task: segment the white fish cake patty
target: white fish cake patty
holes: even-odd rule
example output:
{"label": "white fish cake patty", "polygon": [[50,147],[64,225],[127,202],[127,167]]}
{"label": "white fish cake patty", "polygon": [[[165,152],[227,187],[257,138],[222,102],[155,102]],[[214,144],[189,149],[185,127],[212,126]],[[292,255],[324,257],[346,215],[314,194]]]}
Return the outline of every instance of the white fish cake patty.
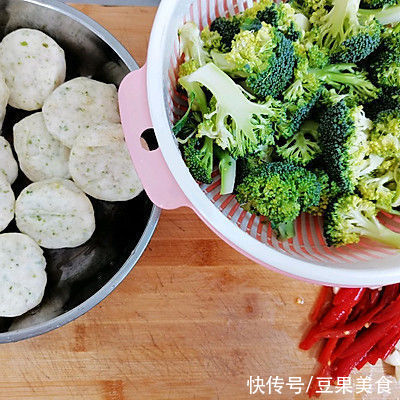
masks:
{"label": "white fish cake patty", "polygon": [[64,178],[68,179],[70,177],[68,165],[70,150],[66,147],[49,133],[44,122],[43,114],[40,112],[29,116],[14,125],[14,147],[17,154],[20,167],[26,176],[33,182],[55,178]]}
{"label": "white fish cake patty", "polygon": [[51,249],[68,248],[76,247],[86,242],[92,235],[95,229],[95,224],[94,211],[91,203],[87,196],[71,181],[59,179],[53,179],[34,183],[25,188],[17,199],[15,211],[17,225],[19,230],[33,238],[40,246]]}
{"label": "white fish cake patty", "polygon": [[10,90],[9,104],[13,107],[29,111],[37,110],[42,108],[44,101],[54,90],[58,86],[64,82],[66,71],[66,64],[64,51],[53,39],[39,30],[29,29],[19,29],[7,35],[0,44],[0,67],[5,77],[7,85]]}
{"label": "white fish cake patty", "polygon": [[16,161],[12,152],[11,147],[7,140],[4,137],[0,136],[0,174],[5,175],[9,183],[12,184],[14,183],[18,175],[18,165]]}
{"label": "white fish cake patty", "polygon": [[5,317],[13,317],[21,315],[38,305],[42,300],[47,280],[45,269],[46,263],[42,250],[31,238],[26,235],[17,233],[6,233],[0,235],[0,316]]}
{"label": "white fish cake patty", "polygon": [[118,105],[118,97],[115,85],[102,83],[85,77],[80,77],[66,82],[55,90],[44,103],[43,110],[46,125],[50,133],[63,143],[67,147],[71,148],[77,136],[87,131],[90,126],[103,122],[119,123],[120,119]]}
{"label": "white fish cake patty", "polygon": [[10,95],[10,91],[7,85],[3,74],[0,69],[0,129],[1,129],[5,118],[7,105],[9,100]]}
{"label": "white fish cake patty", "polygon": [[126,144],[124,138],[121,124],[105,124],[95,126],[77,138],[71,151],[70,162],[70,172],[72,177],[75,182],[84,192],[97,199],[108,201],[127,201],[139,195],[143,189],[142,185],[135,170]]}
{"label": "white fish cake patty", "polygon": [[12,189],[10,184],[4,175],[0,174],[0,232],[4,230],[14,218],[15,204],[15,197]]}

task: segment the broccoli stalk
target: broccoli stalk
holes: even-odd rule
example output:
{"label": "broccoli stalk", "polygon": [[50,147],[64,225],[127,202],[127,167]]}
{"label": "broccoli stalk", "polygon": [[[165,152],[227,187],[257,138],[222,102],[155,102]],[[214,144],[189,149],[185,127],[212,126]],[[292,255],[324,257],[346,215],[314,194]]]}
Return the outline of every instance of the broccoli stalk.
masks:
{"label": "broccoli stalk", "polygon": [[185,62],[180,67],[179,75],[182,76],[188,75],[193,72],[198,68],[210,61],[210,55],[204,47],[204,43],[201,37],[200,31],[196,24],[192,22],[188,22],[182,26],[179,31],[180,47],[181,56],[183,53],[185,57]]}
{"label": "broccoli stalk", "polygon": [[214,152],[215,156],[219,161],[219,168],[221,179],[221,183],[220,194],[222,195],[231,194],[234,189],[236,177],[236,160],[230,155],[228,151],[222,149],[215,145]]}
{"label": "broccoli stalk", "polygon": [[383,25],[395,24],[400,22],[400,5],[395,5],[391,6],[387,6],[380,9],[359,9],[358,12],[359,19],[362,21],[367,21],[372,19],[370,18],[374,18]]}
{"label": "broccoli stalk", "polygon": [[392,231],[380,223],[376,217],[377,210],[373,202],[362,199],[356,195],[348,195],[339,198],[330,205],[325,216],[324,223],[324,229],[325,237],[329,246],[339,247],[340,246],[359,242],[360,237],[366,237],[379,242],[390,247],[400,248],[400,234]]}
{"label": "broccoli stalk", "polygon": [[192,87],[200,84],[206,87],[213,95],[215,99],[215,110],[204,116],[207,127],[208,135],[213,138],[222,149],[227,149],[235,157],[247,155],[255,151],[260,145],[272,143],[274,139],[271,122],[281,118],[283,113],[281,107],[272,98],[263,104],[254,103],[248,100],[239,87],[230,77],[213,64],[209,63],[192,74],[180,79],[181,85],[190,93]]}

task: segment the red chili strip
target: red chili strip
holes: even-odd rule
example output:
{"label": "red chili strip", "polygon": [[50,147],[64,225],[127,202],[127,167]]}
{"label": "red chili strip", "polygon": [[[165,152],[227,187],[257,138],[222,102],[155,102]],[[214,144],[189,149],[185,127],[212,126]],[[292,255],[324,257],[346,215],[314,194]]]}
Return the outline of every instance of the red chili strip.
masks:
{"label": "red chili strip", "polygon": [[316,322],[321,316],[322,310],[326,303],[329,299],[331,294],[332,294],[332,290],[330,287],[322,286],[312,311],[310,315],[310,319],[312,322]]}
{"label": "red chili strip", "polygon": [[325,336],[321,335],[321,331],[326,330],[332,328],[340,322],[346,320],[353,308],[361,299],[365,289],[362,289],[355,291],[352,289],[340,289],[343,290],[347,290],[352,291],[353,296],[348,298],[346,304],[342,303],[337,306],[332,306],[318,324],[311,328],[309,332],[300,344],[299,347],[304,350],[310,349],[317,341]]}
{"label": "red chili strip", "polygon": [[329,361],[331,361],[331,358],[336,346],[339,339],[333,338],[335,339],[328,339],[326,343],[322,349],[319,356],[318,361],[323,365],[328,364]]}
{"label": "red chili strip", "polygon": [[353,369],[358,365],[363,362],[364,358],[366,358],[369,350],[365,350],[360,352],[339,360],[334,367],[333,378],[342,377],[348,377]]}
{"label": "red chili strip", "polygon": [[394,324],[400,321],[391,320],[384,323],[377,325],[373,325],[368,329],[361,333],[360,335],[351,347],[346,351],[346,356],[349,357],[362,353],[366,353],[370,350],[381,340],[386,336]]}
{"label": "red chili strip", "polygon": [[316,334],[317,338],[315,339],[317,340],[321,338],[341,338],[349,336],[355,334],[363,328],[367,324],[371,321],[374,316],[384,308],[385,304],[379,304],[378,306],[356,320],[349,323],[341,326],[335,329],[328,329],[320,332]]}
{"label": "red chili strip", "polygon": [[325,365],[320,368],[318,372],[312,379],[312,381],[308,391],[308,395],[310,398],[315,397],[319,397],[321,393],[317,393],[320,387],[318,378],[324,378],[331,377],[331,370],[330,366],[326,365]]}
{"label": "red chili strip", "polygon": [[346,350],[351,346],[354,341],[356,337],[356,334],[352,334],[342,339],[340,343],[332,355],[332,361],[336,360],[338,358],[343,355]]}
{"label": "red chili strip", "polygon": [[336,295],[333,300],[333,305],[336,306],[342,304],[346,305],[350,303],[359,301],[363,295],[366,290],[365,288],[346,289],[342,288],[343,289],[339,289],[338,293]]}
{"label": "red chili strip", "polygon": [[393,318],[398,314],[400,314],[400,296],[398,296],[395,300],[390,303],[383,311],[383,312],[376,316],[373,320],[373,322],[377,323],[381,323]]}

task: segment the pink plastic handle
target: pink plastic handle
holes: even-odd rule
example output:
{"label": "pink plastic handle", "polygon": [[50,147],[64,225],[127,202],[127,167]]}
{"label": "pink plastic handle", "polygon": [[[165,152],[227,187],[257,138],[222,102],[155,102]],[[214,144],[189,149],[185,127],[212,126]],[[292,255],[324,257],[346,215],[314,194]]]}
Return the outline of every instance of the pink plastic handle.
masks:
{"label": "pink plastic handle", "polygon": [[147,129],[152,128],[152,123],[147,100],[146,78],[147,74],[146,64],[140,69],[132,72],[125,77],[120,86],[119,91],[119,105],[124,133],[128,148],[136,170],[147,194],[153,203],[163,209],[175,209],[184,206],[192,206],[176,182],[167,165],[159,148],[152,151],[147,150],[142,147],[141,138],[142,133]]}

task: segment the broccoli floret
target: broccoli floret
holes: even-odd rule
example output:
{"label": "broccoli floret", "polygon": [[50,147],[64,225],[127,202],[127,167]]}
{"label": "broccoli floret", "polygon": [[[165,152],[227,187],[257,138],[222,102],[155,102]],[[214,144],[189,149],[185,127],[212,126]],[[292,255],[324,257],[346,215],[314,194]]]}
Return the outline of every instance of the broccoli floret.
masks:
{"label": "broccoli floret", "polygon": [[394,232],[380,223],[376,216],[377,212],[376,206],[373,202],[362,199],[356,195],[346,195],[338,198],[330,204],[324,218],[324,233],[328,245],[337,247],[354,243],[358,243],[361,237],[365,237],[391,247],[400,248],[400,234]]}
{"label": "broccoli floret", "polygon": [[250,31],[255,32],[259,31],[262,27],[262,25],[261,21],[257,18],[252,19],[250,18],[246,18],[242,20],[240,26],[240,30],[245,31]]}
{"label": "broccoli floret", "polygon": [[287,38],[281,33],[277,31],[276,35],[279,39],[276,47],[269,61],[269,64],[258,73],[251,74],[246,80],[246,87],[259,98],[264,98],[268,96],[277,97],[284,91],[292,79],[295,65],[295,58],[293,45],[291,40]]}
{"label": "broccoli floret", "polygon": [[260,163],[259,169],[253,165],[249,173],[238,186],[236,190],[237,194],[236,198],[243,208],[255,214],[264,216],[270,221],[273,228],[280,239],[287,239],[294,233],[293,223],[300,213],[303,210],[318,204],[320,199],[320,192],[321,188],[317,178],[313,173],[301,167],[291,163],[275,162],[270,163]]}
{"label": "broccoli floret", "polygon": [[228,54],[212,51],[211,55],[215,64],[224,71],[234,78],[242,78],[246,79],[245,86],[248,91],[262,99],[269,95],[276,97],[286,88],[292,78],[295,61],[293,43],[275,28],[262,22],[262,27],[258,32],[244,31],[240,32],[232,43],[232,49]]}
{"label": "broccoli floret", "polygon": [[209,26],[206,26],[201,32],[201,40],[202,38],[204,48],[209,52],[213,50],[221,51],[221,36],[218,32],[214,31],[211,31]]}
{"label": "broccoli floret", "polygon": [[189,105],[187,110],[185,114],[181,118],[174,126],[172,129],[179,142],[184,143],[190,138],[197,133],[198,127],[202,120],[201,114],[192,110],[194,101],[194,94],[192,94],[189,99]]}
{"label": "broccoli floret", "polygon": [[331,2],[330,1],[322,0],[294,0],[290,1],[290,5],[291,4],[293,8],[302,12],[305,16],[309,18],[314,14],[320,11],[320,10],[325,11],[325,7],[329,7],[331,6]]}
{"label": "broccoli floret", "polygon": [[224,195],[232,193],[234,189],[236,176],[236,160],[230,155],[228,151],[222,149],[215,145],[214,149],[214,153],[219,162],[219,168],[221,179],[221,183],[220,194]]}
{"label": "broccoli floret", "polygon": [[254,152],[262,145],[267,145],[274,142],[274,131],[285,118],[281,104],[270,98],[263,104],[255,103],[247,99],[238,85],[226,74],[215,65],[210,63],[188,76],[181,78],[179,82],[190,93],[193,84],[203,85],[214,95],[213,109],[204,114],[204,121],[199,127],[199,136],[202,130],[203,134],[215,139],[217,144],[223,149],[227,149],[233,157],[245,156]]}
{"label": "broccoli floret", "polygon": [[323,170],[318,168],[313,171],[317,177],[318,180],[321,186],[321,190],[320,201],[318,205],[309,208],[304,210],[312,215],[323,216],[330,202],[340,194],[340,189],[336,183],[336,182],[330,179],[328,174]]}
{"label": "broccoli floret", "polygon": [[370,134],[370,147],[372,152],[383,157],[399,157],[400,153],[400,110],[389,110],[379,113],[373,124]]}
{"label": "broccoli floret", "polygon": [[316,75],[307,71],[305,72],[301,69],[296,69],[295,74],[295,80],[291,86],[284,92],[283,96],[287,114],[287,118],[290,123],[287,131],[282,134],[283,137],[289,138],[298,131],[301,125],[307,118],[315,105],[319,99],[322,92],[323,85]]}
{"label": "broccoli floret", "polygon": [[283,2],[277,3],[274,2],[257,12],[257,19],[268,24],[269,24],[278,29],[289,39],[293,41],[297,40],[301,37],[302,33],[301,34],[302,29],[297,26],[296,19],[296,12],[294,8],[288,3]]}
{"label": "broccoli floret", "polygon": [[368,66],[369,73],[371,77],[371,80],[380,86],[400,88],[400,34],[397,30],[400,26],[400,25],[394,30],[387,30],[377,51],[372,55],[372,59]]}
{"label": "broccoli floret", "polygon": [[399,170],[400,162],[395,158],[390,158],[382,163],[380,167],[375,170],[370,174],[362,178],[359,183],[358,188],[363,198],[375,202],[377,208],[392,213],[399,213],[393,209],[400,206],[400,168]]}
{"label": "broccoli floret", "polygon": [[376,119],[376,118],[379,113],[384,111],[400,109],[400,88],[390,87],[382,87],[376,99],[370,102],[365,105],[365,110],[368,117],[372,119]]}
{"label": "broccoli floret", "polygon": [[330,49],[333,61],[343,63],[354,63],[363,60],[373,52],[378,46],[380,42],[380,37],[381,25],[374,19],[368,19],[362,25],[358,19],[359,0],[333,0],[331,10],[321,15],[313,20],[319,30],[318,43],[319,45]]}
{"label": "broccoli floret", "polygon": [[231,50],[232,46],[232,42],[234,39],[236,34],[240,33],[240,20],[235,17],[227,18],[219,17],[212,22],[210,28],[210,32],[216,32],[221,36],[220,43],[220,47],[223,52],[227,52]]}
{"label": "broccoli floret", "polygon": [[348,107],[343,99],[342,101],[328,108],[321,117],[319,127],[320,141],[322,152],[322,156],[326,170],[331,179],[335,181],[341,190],[346,193],[352,193],[360,176],[369,172],[371,168],[374,169],[374,162],[367,157],[369,151],[368,140],[368,133],[371,127],[371,121],[366,118],[361,107]]}
{"label": "broccoli floret", "polygon": [[180,28],[178,33],[180,41],[180,51],[181,55],[184,54],[185,58],[185,62],[190,62],[190,67],[183,67],[186,74],[188,68],[193,69],[196,67],[198,68],[204,65],[210,61],[210,56],[204,47],[204,43],[200,35],[200,31],[196,24],[192,22],[188,22]]}
{"label": "broccoli floret", "polygon": [[284,143],[278,144],[276,151],[282,158],[288,161],[305,166],[315,159],[320,155],[321,151],[319,144],[318,124],[313,121],[306,121],[301,126],[298,132]]}
{"label": "broccoli floret", "polygon": [[380,90],[374,86],[367,78],[365,72],[357,70],[357,66],[354,64],[332,64],[320,69],[310,69],[310,72],[314,74],[323,82],[327,85],[337,90],[338,94],[343,94],[343,91],[353,97],[357,101],[361,102],[370,101],[377,98]]}
{"label": "broccoli floret", "polygon": [[183,146],[183,152],[185,161],[188,168],[194,179],[200,182],[209,184],[213,181],[211,176],[213,169],[213,139],[206,137],[204,138],[190,138]]}
{"label": "broccoli floret", "polygon": [[[295,81],[292,87],[301,86],[303,81],[311,81],[322,83],[329,87],[336,89],[339,94],[349,94],[358,101],[362,102],[371,100],[377,98],[379,91],[367,78],[365,72],[358,70],[356,64],[329,64],[329,56],[325,49],[320,47],[312,42],[314,33],[310,32],[307,36],[307,40],[300,44],[296,44],[295,48],[298,64],[295,73]],[[309,78],[310,74],[314,75],[314,79]]]}
{"label": "broccoli floret", "polygon": [[361,8],[368,9],[377,9],[381,8],[385,6],[385,7],[393,5],[397,3],[397,0],[362,0],[360,6]]}

